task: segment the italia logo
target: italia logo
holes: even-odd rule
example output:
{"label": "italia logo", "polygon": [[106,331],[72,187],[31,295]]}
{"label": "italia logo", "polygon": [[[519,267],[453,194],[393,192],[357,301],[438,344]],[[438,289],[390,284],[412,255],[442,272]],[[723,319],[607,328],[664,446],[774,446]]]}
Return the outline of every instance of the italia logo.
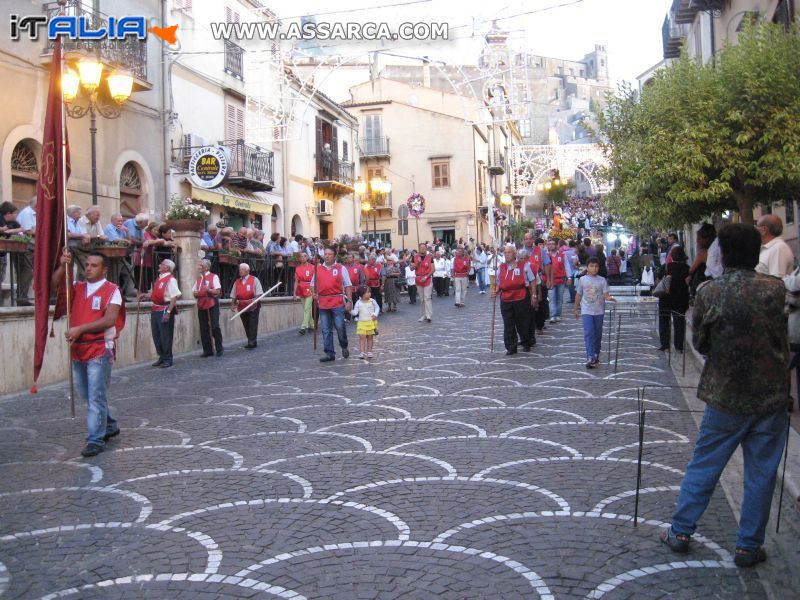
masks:
{"label": "italia logo", "polygon": [[38,40],[42,28],[46,28],[46,32],[48,40],[55,40],[61,36],[66,37],[71,40],[120,40],[130,37],[141,40],[146,39],[148,31],[171,46],[177,43],[176,33],[178,25],[163,27],[153,25],[148,28],[147,19],[141,16],[108,17],[107,23],[94,28],[91,15],[56,15],[49,19],[43,15],[33,15],[23,16],[16,14],[10,14],[10,38],[15,41],[21,38],[23,32],[27,32],[28,40]]}

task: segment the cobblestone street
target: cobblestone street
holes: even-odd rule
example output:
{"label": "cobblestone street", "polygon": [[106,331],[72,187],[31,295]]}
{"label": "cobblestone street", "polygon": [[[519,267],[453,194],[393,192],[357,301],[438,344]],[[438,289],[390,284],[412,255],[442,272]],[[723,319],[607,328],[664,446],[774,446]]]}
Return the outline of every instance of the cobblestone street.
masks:
{"label": "cobblestone street", "polygon": [[[78,402],[78,418],[71,420],[63,386],[0,400],[0,596],[11,598],[215,598],[219,597],[364,598],[766,598],[757,571],[736,569],[731,561],[737,523],[723,492],[718,488],[687,556],[673,555],[656,537],[670,519],[697,429],[671,371],[657,345],[650,317],[624,315],[618,370],[607,363],[607,332],[600,369],[585,370],[582,328],[573,318],[548,327],[531,353],[503,356],[499,309],[494,354],[487,347],[492,301],[470,289],[466,308],[456,310],[450,297],[436,300],[433,324],[417,323],[418,309],[403,302],[398,313],[382,317],[374,361],[353,358],[320,366],[310,338],[292,331],[262,339],[252,353],[230,345],[223,358],[177,357],[174,369],[133,368],[114,373],[110,401],[123,432],[96,459],[82,459],[85,407]],[[639,526],[633,526],[638,441],[637,392],[646,385],[647,419]],[[358,348],[354,327],[349,328],[351,350]]]}

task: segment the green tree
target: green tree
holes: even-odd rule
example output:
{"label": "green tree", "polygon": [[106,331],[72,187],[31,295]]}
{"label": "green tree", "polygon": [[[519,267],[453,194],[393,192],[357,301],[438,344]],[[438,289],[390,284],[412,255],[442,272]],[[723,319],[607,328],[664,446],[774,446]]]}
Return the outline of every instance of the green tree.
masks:
{"label": "green tree", "polygon": [[619,94],[609,98],[606,109],[598,114],[598,130],[611,165],[606,174],[616,186],[606,199],[608,210],[634,229],[679,227],[727,210],[738,210],[744,222],[752,222],[752,210],[756,205],[796,197],[800,191],[800,38],[796,31],[789,33],[769,23],[745,29],[736,45],[726,45],[717,55],[716,64],[701,65],[685,54],[671,66],[660,71],[640,95],[629,87],[622,87]]}

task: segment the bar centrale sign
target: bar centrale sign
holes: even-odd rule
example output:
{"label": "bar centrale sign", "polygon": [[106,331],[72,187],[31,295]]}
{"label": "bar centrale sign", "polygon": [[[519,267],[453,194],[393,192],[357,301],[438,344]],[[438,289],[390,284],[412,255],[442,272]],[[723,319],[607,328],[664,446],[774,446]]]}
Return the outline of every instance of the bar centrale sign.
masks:
{"label": "bar centrale sign", "polygon": [[189,162],[189,175],[192,185],[206,189],[211,189],[220,186],[227,178],[230,166],[230,157],[227,149],[220,146],[205,146],[194,152]]}

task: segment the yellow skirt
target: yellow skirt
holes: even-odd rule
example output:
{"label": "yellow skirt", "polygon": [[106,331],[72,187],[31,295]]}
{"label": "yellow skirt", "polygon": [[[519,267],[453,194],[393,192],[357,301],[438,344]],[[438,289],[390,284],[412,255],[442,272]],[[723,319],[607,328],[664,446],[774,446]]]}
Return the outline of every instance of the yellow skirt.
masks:
{"label": "yellow skirt", "polygon": [[357,321],[357,329],[356,333],[359,335],[367,335],[369,336],[374,335],[377,327],[377,320],[372,320],[368,321]]}

